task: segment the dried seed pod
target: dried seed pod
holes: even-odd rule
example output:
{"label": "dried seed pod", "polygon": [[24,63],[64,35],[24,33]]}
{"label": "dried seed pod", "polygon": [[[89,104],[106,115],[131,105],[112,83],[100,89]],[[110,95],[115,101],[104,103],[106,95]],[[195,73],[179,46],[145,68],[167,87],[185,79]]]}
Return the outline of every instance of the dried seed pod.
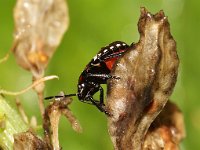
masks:
{"label": "dried seed pod", "polygon": [[168,21],[163,11],[158,12],[157,14],[153,15],[144,8],[141,8],[141,15],[138,24],[138,29],[140,33],[140,39],[138,43],[132,45],[127,53],[123,57],[119,59],[111,74],[120,78],[119,80],[111,79],[108,83],[107,108],[111,115],[108,119],[109,132],[115,149],[124,149],[129,150],[136,149],[140,150],[142,148],[146,134],[150,125],[164,107],[170,96],[176,83],[179,61],[176,50],[176,43],[171,35]]}
{"label": "dried seed pod", "polygon": [[15,55],[16,59],[20,66],[27,70],[30,70],[35,78],[43,76],[44,70],[47,65],[49,60],[53,54],[58,45],[59,45],[64,33],[68,27],[69,23],[68,16],[68,12],[65,0],[46,0],[42,1],[38,0],[18,0],[15,7],[14,12],[15,29],[14,42],[14,46],[13,51]]}
{"label": "dried seed pod", "polygon": [[[50,59],[54,53],[57,47],[60,43],[63,36],[68,27],[69,23],[68,11],[67,6],[65,0],[18,0],[15,7],[14,12],[15,30],[13,52],[18,64],[25,69],[30,71],[33,75],[33,82],[38,82],[36,81],[44,76],[44,71]],[[33,88],[37,92],[39,99],[39,104],[41,115],[43,115],[44,111],[43,97],[44,83],[40,84]]]}

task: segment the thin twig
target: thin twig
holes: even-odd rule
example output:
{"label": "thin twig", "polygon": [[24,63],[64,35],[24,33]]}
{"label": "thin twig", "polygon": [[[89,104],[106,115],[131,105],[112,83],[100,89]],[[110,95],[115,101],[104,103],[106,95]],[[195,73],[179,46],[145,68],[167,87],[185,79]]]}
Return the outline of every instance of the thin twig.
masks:
{"label": "thin twig", "polygon": [[29,124],[29,121],[27,116],[21,103],[19,99],[17,97],[16,100],[16,105],[21,116],[23,120],[26,124]]}
{"label": "thin twig", "polygon": [[9,91],[1,89],[0,92],[0,94],[6,95],[10,95],[15,96],[20,95],[26,92],[39,84],[48,80],[57,79],[59,79],[58,76],[54,75],[50,75],[52,76],[47,76],[40,79],[36,81],[32,84],[26,88],[20,91],[16,92]]}
{"label": "thin twig", "polygon": [[43,102],[44,97],[43,96],[43,92],[37,93],[38,95],[38,103],[41,115],[43,118],[44,110],[45,112],[44,104],[44,100]]}

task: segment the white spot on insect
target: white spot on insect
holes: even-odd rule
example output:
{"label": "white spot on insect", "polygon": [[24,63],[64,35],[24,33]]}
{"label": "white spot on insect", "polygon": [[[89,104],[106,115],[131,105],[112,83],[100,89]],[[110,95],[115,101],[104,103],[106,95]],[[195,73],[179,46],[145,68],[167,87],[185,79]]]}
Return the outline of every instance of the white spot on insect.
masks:
{"label": "white spot on insect", "polygon": [[114,49],[114,46],[111,46],[110,49]]}
{"label": "white spot on insect", "polygon": [[92,66],[100,66],[100,63],[91,63]]}
{"label": "white spot on insect", "polygon": [[126,46],[126,44],[124,43],[121,45]]}
{"label": "white spot on insect", "polygon": [[120,47],[122,45],[120,44],[116,44],[117,47]]}
{"label": "white spot on insect", "polygon": [[105,54],[108,50],[109,49],[104,49],[103,53],[104,52]]}

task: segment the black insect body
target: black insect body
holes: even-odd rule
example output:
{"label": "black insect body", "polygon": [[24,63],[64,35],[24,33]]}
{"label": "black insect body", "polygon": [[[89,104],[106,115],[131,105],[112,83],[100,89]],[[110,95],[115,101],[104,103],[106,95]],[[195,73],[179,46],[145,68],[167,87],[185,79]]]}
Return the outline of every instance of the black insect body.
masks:
{"label": "black insect body", "polygon": [[[102,86],[101,88],[101,84],[106,84],[108,79],[112,78],[117,79],[118,79],[118,77],[114,77],[110,75],[111,70],[113,66],[117,59],[121,56],[127,51],[129,47],[126,43],[120,41],[116,41],[105,47],[101,48],[101,49],[88,64],[84,70],[81,74],[79,78],[78,85],[78,90],[77,94],[75,94],[65,95],[64,97],[73,96],[77,95],[79,100],[83,102],[95,105],[99,110],[107,114],[107,112],[104,108],[104,92]],[[93,99],[93,95],[100,90],[100,100],[98,101]],[[64,96],[51,96],[44,99],[58,98],[56,97],[62,97]]]}

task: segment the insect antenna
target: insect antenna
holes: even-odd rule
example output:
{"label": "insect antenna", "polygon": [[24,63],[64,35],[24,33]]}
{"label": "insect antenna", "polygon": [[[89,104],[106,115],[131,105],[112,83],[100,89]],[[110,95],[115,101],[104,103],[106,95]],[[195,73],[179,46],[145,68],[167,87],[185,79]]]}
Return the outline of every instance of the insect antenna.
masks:
{"label": "insect antenna", "polygon": [[59,98],[63,98],[68,97],[77,96],[77,94],[69,94],[67,95],[59,95],[53,96],[45,97],[45,100],[54,99]]}

